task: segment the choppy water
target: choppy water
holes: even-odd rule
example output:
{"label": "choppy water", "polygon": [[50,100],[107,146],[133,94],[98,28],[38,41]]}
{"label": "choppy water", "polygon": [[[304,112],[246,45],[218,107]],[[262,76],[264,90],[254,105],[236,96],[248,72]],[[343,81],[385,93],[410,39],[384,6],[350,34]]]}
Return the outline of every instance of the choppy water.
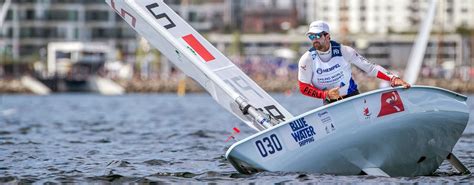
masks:
{"label": "choppy water", "polygon": [[[237,138],[243,138],[254,132],[220,107],[208,94],[189,94],[184,97],[178,97],[173,94],[136,94],[112,97],[89,94],[60,94],[50,96],[0,95],[0,183],[78,183],[124,183],[186,183],[190,182],[207,183],[313,183],[443,183],[467,182],[474,183],[474,175],[463,176],[456,174],[448,163],[443,163],[435,175],[409,178],[389,178],[366,176],[341,176],[299,173],[277,173],[265,172],[252,175],[240,175],[223,156],[232,142],[225,142],[234,127],[240,128],[242,132]],[[472,117],[474,110],[471,108],[471,118],[468,126],[453,152],[474,172],[474,122]],[[288,97],[278,94],[272,95],[294,114],[302,113],[317,106],[319,101],[297,95]]]}

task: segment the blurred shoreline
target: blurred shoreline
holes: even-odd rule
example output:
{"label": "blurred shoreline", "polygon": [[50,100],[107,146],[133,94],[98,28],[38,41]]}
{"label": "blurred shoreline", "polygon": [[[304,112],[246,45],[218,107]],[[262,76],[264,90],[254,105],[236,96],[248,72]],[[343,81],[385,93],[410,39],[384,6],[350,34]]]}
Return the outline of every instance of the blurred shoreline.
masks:
{"label": "blurred shoreline", "polygon": [[[175,77],[174,79],[163,80],[155,79],[145,80],[135,79],[131,80],[115,81],[126,89],[126,93],[176,93],[180,82]],[[417,81],[416,85],[425,85],[439,87],[463,94],[474,94],[474,83],[468,81],[464,81],[460,79],[451,79],[451,80],[435,78],[422,78]],[[299,93],[299,90],[296,79],[258,79],[254,81],[267,92],[291,94],[295,93]],[[0,94],[33,94],[24,86],[23,86],[19,79],[0,79]],[[388,84],[376,79],[369,78],[365,81],[358,80],[358,87],[361,92],[365,92],[388,86]],[[185,85],[186,93],[200,93],[205,91],[200,85],[190,78],[185,78]]]}

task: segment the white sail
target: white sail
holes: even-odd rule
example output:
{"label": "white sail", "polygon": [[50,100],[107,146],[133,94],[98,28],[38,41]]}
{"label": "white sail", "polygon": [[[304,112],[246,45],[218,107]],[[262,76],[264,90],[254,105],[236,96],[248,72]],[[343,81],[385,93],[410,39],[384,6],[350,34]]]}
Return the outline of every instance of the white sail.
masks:
{"label": "white sail", "polygon": [[236,66],[218,50],[179,16],[161,0],[106,0],[107,3],[120,15],[141,35],[145,38],[155,47],[187,75],[195,80],[204,87],[219,104],[239,118],[252,128],[259,130],[257,126],[253,123],[251,117],[243,114],[236,102],[237,98],[244,99],[254,107],[263,111],[277,120],[284,121],[293,116]]}
{"label": "white sail", "polygon": [[416,80],[417,80],[422,63],[427,45],[429,36],[431,31],[433,21],[435,13],[437,0],[431,0],[429,8],[427,15],[422,23],[420,30],[417,36],[417,39],[411,51],[408,61],[404,76],[405,81],[411,84],[415,84]]}

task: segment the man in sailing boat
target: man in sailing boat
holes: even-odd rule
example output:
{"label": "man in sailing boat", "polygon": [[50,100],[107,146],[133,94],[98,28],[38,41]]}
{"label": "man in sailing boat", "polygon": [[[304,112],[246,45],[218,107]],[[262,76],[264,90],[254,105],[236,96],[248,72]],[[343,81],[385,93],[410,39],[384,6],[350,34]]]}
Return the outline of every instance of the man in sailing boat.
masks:
{"label": "man in sailing boat", "polygon": [[351,64],[353,64],[365,72],[370,76],[374,76],[382,80],[388,81],[392,87],[401,86],[405,88],[410,88],[409,84],[380,66],[369,62],[362,56],[357,53],[353,48],[343,45],[331,40],[330,30],[328,24],[322,21],[315,21],[310,24],[308,32],[306,34],[311,41],[313,47],[303,54],[299,61],[298,79],[301,93],[307,96],[323,99],[325,104],[329,104],[338,100],[359,94],[357,85],[352,76]]}

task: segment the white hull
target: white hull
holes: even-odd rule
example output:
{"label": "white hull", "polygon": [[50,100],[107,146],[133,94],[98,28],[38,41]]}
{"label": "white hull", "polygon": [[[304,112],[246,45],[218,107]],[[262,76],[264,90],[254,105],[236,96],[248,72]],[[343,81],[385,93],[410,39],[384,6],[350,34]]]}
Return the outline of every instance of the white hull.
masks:
{"label": "white hull", "polygon": [[268,171],[303,172],[348,175],[357,175],[372,169],[381,170],[391,176],[409,176],[428,175],[434,172],[450,153],[464,130],[468,122],[469,114],[465,96],[435,87],[416,86],[407,90],[399,88],[378,90],[353,97],[310,111],[272,128],[258,133],[234,144],[227,152],[226,157],[240,173],[250,173],[263,170]]}

